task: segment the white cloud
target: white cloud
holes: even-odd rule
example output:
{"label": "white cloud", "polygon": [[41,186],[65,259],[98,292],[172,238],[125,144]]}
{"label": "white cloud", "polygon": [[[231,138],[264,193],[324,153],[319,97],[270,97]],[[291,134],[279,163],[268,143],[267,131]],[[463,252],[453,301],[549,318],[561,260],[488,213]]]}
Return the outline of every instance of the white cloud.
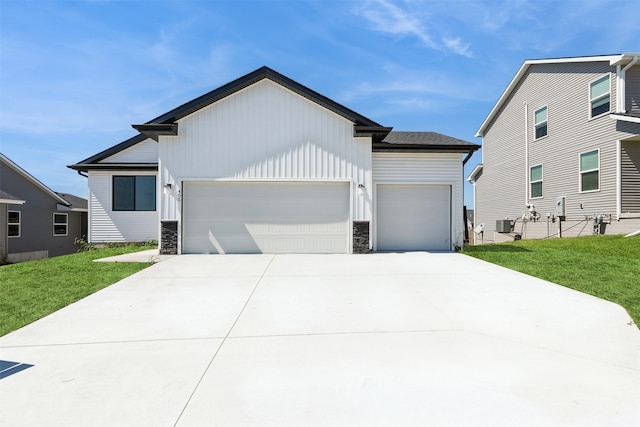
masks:
{"label": "white cloud", "polygon": [[[402,36],[411,36],[416,38],[421,41],[424,45],[435,50],[448,51],[466,57],[473,57],[470,48],[470,43],[464,43],[460,37],[448,38],[442,37],[442,44],[434,40],[434,36],[432,35],[435,31],[429,27],[425,21],[420,19],[419,15],[415,14],[408,10],[403,9],[398,5],[386,0],[373,0],[375,1],[366,2],[359,12],[363,16],[373,25],[375,30],[381,32]],[[429,3],[417,3],[420,5],[429,5]]]}

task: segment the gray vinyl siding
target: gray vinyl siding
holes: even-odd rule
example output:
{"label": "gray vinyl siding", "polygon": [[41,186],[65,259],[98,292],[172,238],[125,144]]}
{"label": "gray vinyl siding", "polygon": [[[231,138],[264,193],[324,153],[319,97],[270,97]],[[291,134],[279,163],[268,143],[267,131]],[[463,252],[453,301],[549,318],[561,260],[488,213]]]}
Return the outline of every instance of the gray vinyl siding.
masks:
{"label": "gray vinyl siding", "polygon": [[[555,199],[560,196],[566,196],[567,220],[584,219],[585,215],[602,214],[616,214],[617,208],[617,142],[640,132],[640,125],[624,128],[627,132],[620,131],[621,127],[606,114],[590,120],[589,83],[607,73],[611,75],[611,108],[615,109],[615,67],[609,66],[608,62],[583,62],[576,63],[535,64],[531,65],[493,120],[486,129],[483,140],[483,174],[476,184],[476,223],[485,223],[485,241],[492,240],[496,220],[507,218],[514,219],[522,216],[528,203],[533,203],[543,219],[549,213],[555,213]],[[594,192],[580,193],[579,154],[600,149],[600,189]],[[528,170],[525,155],[525,113],[529,149],[528,166],[544,165],[543,198],[528,199],[529,189],[527,184]],[[535,140],[534,111],[544,105],[548,106],[548,136]]]}
{"label": "gray vinyl siding", "polygon": [[633,142],[625,142],[621,144],[621,213],[640,213],[640,140]]}
{"label": "gray vinyl siding", "polygon": [[8,242],[7,234],[8,232],[8,223],[7,204],[0,203],[0,226],[3,227],[2,233],[0,233],[0,264],[5,263],[8,252],[7,244]]}
{"label": "gray vinyl siding", "polygon": [[[82,237],[83,230],[82,225],[82,213],[70,211],[57,211],[58,202],[45,192],[9,167],[3,165],[0,169],[0,180],[6,190],[19,199],[27,201],[23,204],[10,206],[9,210],[21,211],[21,237],[8,237],[8,254],[41,251],[47,251],[49,257],[75,253],[78,248],[74,243],[74,239]],[[53,236],[53,213],[61,213],[68,214],[68,236]],[[6,227],[6,220],[3,225]]]}
{"label": "gray vinyl siding", "polygon": [[640,113],[640,65],[636,65],[628,69],[626,73],[626,108],[629,112]]}

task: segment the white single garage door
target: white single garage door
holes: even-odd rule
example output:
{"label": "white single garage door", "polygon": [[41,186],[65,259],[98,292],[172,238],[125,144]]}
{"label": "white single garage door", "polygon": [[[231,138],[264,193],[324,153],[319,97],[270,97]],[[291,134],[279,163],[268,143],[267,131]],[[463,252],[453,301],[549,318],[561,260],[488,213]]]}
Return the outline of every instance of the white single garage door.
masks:
{"label": "white single garage door", "polygon": [[376,188],[376,250],[381,251],[390,251],[451,250],[451,187],[444,185],[412,185],[378,184]]}
{"label": "white single garage door", "polygon": [[349,213],[349,183],[340,182],[188,182],[183,184],[183,253],[348,253],[350,240]]}

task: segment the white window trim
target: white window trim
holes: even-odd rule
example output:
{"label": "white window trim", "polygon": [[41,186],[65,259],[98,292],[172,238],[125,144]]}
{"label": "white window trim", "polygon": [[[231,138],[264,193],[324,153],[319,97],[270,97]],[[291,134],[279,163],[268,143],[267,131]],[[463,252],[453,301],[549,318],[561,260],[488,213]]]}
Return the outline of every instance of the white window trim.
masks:
{"label": "white window trim", "polygon": [[[542,199],[544,198],[544,191],[543,191],[541,196],[537,196],[535,198],[532,194],[532,184],[540,182],[541,183],[543,183],[544,177],[544,169],[543,164],[538,164],[530,167],[529,174],[529,197],[531,200]],[[534,181],[531,180],[531,170],[536,167],[538,167],[538,166],[541,168],[542,176],[540,180]]]}
{"label": "white window trim", "polygon": [[[533,115],[534,130],[533,134],[534,138],[534,141],[540,140],[545,138],[548,137],[549,131],[549,112],[548,105],[544,105],[538,108],[539,109],[534,110]],[[547,118],[544,122],[536,123],[535,119],[536,115],[537,112],[545,108],[546,108],[547,112]],[[536,135],[537,126],[542,123],[546,123],[547,128],[547,132],[544,136],[537,138]]]}
{"label": "white window trim", "polygon": [[[22,223],[22,216],[21,211],[9,210],[7,212],[7,234],[8,238],[19,238],[21,237]],[[18,227],[18,235],[14,236],[9,236],[8,233],[8,229],[9,225],[17,225]],[[18,213],[19,219],[18,223],[9,223],[9,217],[8,213],[11,212]]]}
{"label": "white window trim", "polygon": [[[605,73],[594,79],[589,82],[587,91],[588,99],[589,120],[595,119],[607,115],[611,114],[611,88],[612,82],[611,73]],[[610,77],[609,78],[609,90],[607,94],[601,96],[591,100],[591,85],[606,76]],[[592,116],[592,104],[594,100],[598,100],[603,98],[608,95],[610,99],[609,103],[610,103],[609,111],[600,114],[596,116]]]}
{"label": "white window trim", "polygon": [[[597,192],[601,191],[601,182],[600,163],[601,159],[600,158],[600,148],[596,148],[598,149],[582,152],[578,154],[578,168],[579,172],[578,181],[578,187],[579,193],[590,193]],[[598,188],[593,190],[589,190],[583,191],[582,188],[582,173],[594,172],[592,171],[598,171]],[[598,156],[598,168],[594,169],[591,169],[583,171],[581,169],[581,155],[593,152],[597,150]]]}
{"label": "white window trim", "polygon": [[[69,218],[67,213],[53,213],[53,236],[56,237],[61,237],[68,236],[69,226]],[[56,226],[60,226],[58,225],[64,225],[65,227],[66,232],[63,234],[56,234],[55,230]],[[56,215],[61,215],[65,216],[67,220],[66,221],[65,223],[58,223],[55,221],[56,217]]]}

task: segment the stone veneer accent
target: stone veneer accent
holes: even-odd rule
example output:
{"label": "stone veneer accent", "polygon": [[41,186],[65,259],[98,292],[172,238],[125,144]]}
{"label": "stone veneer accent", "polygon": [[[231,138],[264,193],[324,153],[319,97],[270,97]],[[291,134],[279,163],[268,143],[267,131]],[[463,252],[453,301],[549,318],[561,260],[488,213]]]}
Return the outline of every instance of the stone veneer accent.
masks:
{"label": "stone veneer accent", "polygon": [[370,225],[369,221],[353,221],[353,254],[364,254],[370,252],[369,245],[370,235],[369,231]]}
{"label": "stone veneer accent", "polygon": [[161,238],[159,254],[163,255],[177,255],[178,241],[178,221],[174,220],[162,220],[161,223]]}

